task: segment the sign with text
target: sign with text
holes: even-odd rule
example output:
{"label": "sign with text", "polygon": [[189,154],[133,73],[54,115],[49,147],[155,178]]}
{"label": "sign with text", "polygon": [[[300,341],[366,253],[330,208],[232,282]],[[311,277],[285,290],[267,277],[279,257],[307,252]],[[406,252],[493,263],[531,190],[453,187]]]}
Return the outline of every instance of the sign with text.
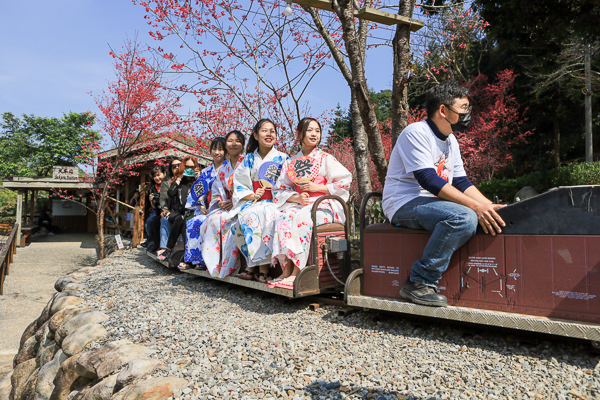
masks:
{"label": "sign with text", "polygon": [[53,166],[53,180],[64,181],[77,181],[79,178],[79,168],[77,167]]}

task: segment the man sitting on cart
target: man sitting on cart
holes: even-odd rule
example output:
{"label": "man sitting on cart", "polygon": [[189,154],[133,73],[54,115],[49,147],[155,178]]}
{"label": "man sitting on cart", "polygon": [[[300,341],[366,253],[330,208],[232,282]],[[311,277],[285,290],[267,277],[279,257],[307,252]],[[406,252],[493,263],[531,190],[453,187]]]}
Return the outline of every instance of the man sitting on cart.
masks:
{"label": "man sitting on cart", "polygon": [[465,173],[458,143],[452,132],[465,131],[470,121],[469,91],[454,81],[447,81],[427,91],[426,96],[427,120],[408,125],[400,135],[391,154],[383,194],[383,211],[394,226],[433,231],[421,258],[413,263],[410,277],[400,292],[401,296],[415,303],[430,306],[448,306],[446,297],[437,293],[437,284],[448,267],[452,254],[475,234],[478,222],[485,232],[495,235],[505,224],[495,210],[503,206],[491,202],[471,183]]}

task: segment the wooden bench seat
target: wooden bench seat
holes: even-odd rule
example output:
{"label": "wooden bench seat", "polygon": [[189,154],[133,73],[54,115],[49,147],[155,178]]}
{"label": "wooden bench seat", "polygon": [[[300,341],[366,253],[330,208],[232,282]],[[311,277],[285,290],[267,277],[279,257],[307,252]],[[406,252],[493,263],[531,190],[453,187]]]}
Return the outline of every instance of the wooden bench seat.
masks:
{"label": "wooden bench seat", "polygon": [[21,232],[20,247],[22,248],[26,246],[26,244],[31,242],[33,234],[34,234],[40,229],[39,226],[35,225],[27,225],[29,226],[24,226],[21,228]]}

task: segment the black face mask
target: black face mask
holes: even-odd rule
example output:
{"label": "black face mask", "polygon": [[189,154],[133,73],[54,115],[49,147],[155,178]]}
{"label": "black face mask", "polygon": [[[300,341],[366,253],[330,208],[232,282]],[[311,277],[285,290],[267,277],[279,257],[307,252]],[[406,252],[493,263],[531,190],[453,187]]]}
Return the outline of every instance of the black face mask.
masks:
{"label": "black face mask", "polygon": [[[453,124],[451,124],[451,128],[453,132],[465,132],[470,124],[471,120],[471,108],[465,113],[458,113],[452,109],[450,107],[446,106],[448,109],[457,114],[458,114],[459,118],[457,123]],[[447,119],[446,120],[449,122]]]}

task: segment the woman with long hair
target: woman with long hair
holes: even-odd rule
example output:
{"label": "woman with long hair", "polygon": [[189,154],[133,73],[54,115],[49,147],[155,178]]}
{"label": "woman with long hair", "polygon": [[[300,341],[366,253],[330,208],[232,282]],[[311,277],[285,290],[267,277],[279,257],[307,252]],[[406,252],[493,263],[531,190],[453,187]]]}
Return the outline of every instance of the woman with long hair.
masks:
{"label": "woman with long hair", "polygon": [[238,214],[238,219],[233,225],[233,240],[247,260],[247,270],[237,276],[243,279],[254,279],[266,284],[271,263],[272,238],[274,225],[278,212],[273,203],[271,190],[262,186],[258,177],[259,169],[263,163],[268,162],[282,164],[290,157],[274,148],[277,137],[277,132],[274,123],[268,119],[261,119],[255,125],[247,147],[247,153],[242,164],[238,166],[234,173],[233,182],[233,212]]}
{"label": "woman with long hair", "polygon": [[[194,216],[187,221],[186,228],[187,239],[184,257],[184,261],[179,264],[178,269],[182,270],[191,268],[195,265],[199,265],[204,263],[201,251],[202,244],[201,231],[201,227],[205,222],[210,211],[214,208],[211,205],[212,186],[219,170],[223,165],[227,152],[225,144],[225,140],[221,137],[214,138],[209,147],[209,152],[213,160],[212,164],[202,170],[194,183],[188,195],[186,203],[186,209],[190,210],[194,210]],[[202,195],[196,195],[202,188],[207,192]],[[207,185],[206,188],[198,186],[196,191],[196,185]]]}
{"label": "woman with long hair", "polygon": [[231,227],[236,217],[231,211],[233,207],[232,197],[233,191],[233,174],[237,166],[241,164],[244,158],[243,154],[245,141],[245,136],[240,132],[235,130],[228,133],[225,137],[227,156],[218,172],[212,187],[212,200],[209,214],[201,229],[202,249],[202,256],[207,269],[211,276],[223,278],[234,273],[238,269],[239,251],[234,242]]}
{"label": "woman with long hair", "polygon": [[171,230],[171,224],[169,221],[167,212],[170,206],[170,199],[168,195],[168,192],[175,173],[180,167],[182,163],[182,159],[176,156],[170,161],[166,171],[166,175],[162,180],[159,193],[159,210],[161,219],[160,220],[160,238],[156,244],[155,242],[154,250],[158,252],[166,249],[169,234]]}
{"label": "woman with long hair", "polygon": [[[171,227],[165,249],[157,252],[158,257],[163,260],[170,258],[173,249],[185,223],[186,207],[186,202],[190,188],[200,171],[199,165],[195,157],[187,155],[183,160],[178,168],[173,171],[173,177],[170,182],[170,185],[167,191],[168,203],[168,207],[163,208],[161,214],[164,218],[168,218]],[[186,238],[184,233],[183,238],[185,244]],[[161,198],[163,188],[161,185]]]}
{"label": "woman with long hair", "polygon": [[[314,202],[321,196],[330,194],[340,196],[344,201],[348,200],[352,177],[351,173],[331,155],[317,148],[321,140],[321,126],[315,118],[303,118],[298,125],[296,132],[301,145],[301,150],[284,163],[281,174],[273,191],[274,203],[279,210],[274,232],[273,245],[273,257],[277,258],[283,269],[282,275],[274,280],[279,282],[278,286],[293,287],[293,283],[300,270],[306,267],[310,247],[313,225],[311,214]],[[325,200],[319,204],[316,216],[318,225],[335,222],[345,223],[345,217],[342,205],[334,200]],[[302,158],[300,165],[314,165],[314,174],[309,174],[310,179],[292,181],[288,172],[290,168],[295,168],[294,161]],[[294,170],[290,175],[294,176]]]}

